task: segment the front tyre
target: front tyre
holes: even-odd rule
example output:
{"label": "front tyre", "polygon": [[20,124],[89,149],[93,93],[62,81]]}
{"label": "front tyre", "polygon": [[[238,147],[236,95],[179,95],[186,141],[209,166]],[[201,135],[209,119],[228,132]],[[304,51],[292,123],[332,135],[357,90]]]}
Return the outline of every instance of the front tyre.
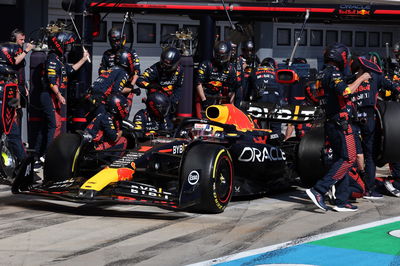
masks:
{"label": "front tyre", "polygon": [[223,146],[212,144],[198,144],[190,149],[184,160],[183,166],[182,177],[187,178],[198,176],[200,196],[196,203],[192,208],[195,212],[210,213],[219,213],[223,212],[232,197],[233,183],[233,175],[234,177],[232,159],[228,151]]}

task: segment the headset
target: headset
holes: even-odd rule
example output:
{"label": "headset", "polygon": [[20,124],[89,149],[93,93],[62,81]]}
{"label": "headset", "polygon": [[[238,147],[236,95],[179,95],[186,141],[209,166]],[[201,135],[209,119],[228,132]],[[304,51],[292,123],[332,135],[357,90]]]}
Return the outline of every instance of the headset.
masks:
{"label": "headset", "polygon": [[20,34],[24,35],[23,31],[19,30],[21,29],[15,28],[11,33],[10,37],[10,41],[12,42],[16,42],[16,38],[18,34]]}

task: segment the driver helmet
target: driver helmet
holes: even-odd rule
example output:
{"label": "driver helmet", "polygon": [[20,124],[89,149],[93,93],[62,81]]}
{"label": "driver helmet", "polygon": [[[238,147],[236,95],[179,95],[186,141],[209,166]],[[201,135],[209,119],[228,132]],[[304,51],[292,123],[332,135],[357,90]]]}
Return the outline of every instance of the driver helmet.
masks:
{"label": "driver helmet", "polygon": [[113,50],[115,51],[120,49],[125,45],[126,41],[126,35],[122,33],[122,29],[120,28],[114,27],[109,30],[108,35],[109,42],[112,49]]}
{"label": "driver helmet", "polygon": [[180,52],[176,48],[170,47],[165,49],[164,49],[160,57],[160,66],[163,71],[169,72],[173,72],[177,69],[180,62],[181,56]]}
{"label": "driver helmet", "polygon": [[122,119],[126,118],[128,114],[128,102],[125,96],[124,96],[120,94],[113,94],[109,99],[107,103],[107,108],[110,113],[115,117]]}
{"label": "driver helmet", "polygon": [[62,55],[71,50],[72,46],[72,44],[76,41],[77,37],[76,37],[75,33],[74,33],[70,31],[63,31],[50,35],[48,38],[48,45],[51,50],[54,50],[57,54]]}

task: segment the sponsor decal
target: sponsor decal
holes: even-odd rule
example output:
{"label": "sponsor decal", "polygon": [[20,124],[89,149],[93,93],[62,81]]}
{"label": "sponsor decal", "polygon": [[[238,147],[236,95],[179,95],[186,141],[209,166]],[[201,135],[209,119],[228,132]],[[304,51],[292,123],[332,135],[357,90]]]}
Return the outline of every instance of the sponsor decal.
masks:
{"label": "sponsor decal", "polygon": [[182,145],[177,145],[173,146],[172,150],[173,154],[182,154],[184,150],[185,146],[186,145],[180,144]]}
{"label": "sponsor decal", "polygon": [[234,189],[235,193],[239,193],[241,191],[241,187],[239,186],[234,186]]}
{"label": "sponsor decal", "polygon": [[339,6],[338,13],[342,15],[353,16],[361,16],[370,15],[371,10],[371,6],[369,5],[357,5],[347,4],[343,4]]}
{"label": "sponsor decal", "polygon": [[197,184],[200,179],[200,175],[198,171],[196,170],[194,170],[190,172],[188,176],[188,183],[191,185],[193,185]]}
{"label": "sponsor decal", "polygon": [[301,116],[303,122],[304,121],[310,120],[310,119],[315,112],[315,110],[302,110],[297,114],[296,114],[289,109],[280,109],[272,108],[274,109],[269,109],[266,107],[262,107],[264,108],[254,106],[250,106],[246,111],[250,114],[255,118],[271,118],[283,120],[293,120],[295,116]]}
{"label": "sponsor decal", "polygon": [[146,196],[157,197],[163,199],[168,200],[172,193],[168,192],[162,190],[162,188],[157,189],[157,188],[144,185],[131,185],[131,191],[129,191],[133,194],[137,194],[139,195]]}
{"label": "sponsor decal", "polygon": [[239,161],[246,162],[261,162],[261,163],[265,161],[282,161],[286,160],[286,156],[284,152],[280,149],[275,147],[265,147],[261,150],[257,148],[253,147],[244,147],[238,159]]}

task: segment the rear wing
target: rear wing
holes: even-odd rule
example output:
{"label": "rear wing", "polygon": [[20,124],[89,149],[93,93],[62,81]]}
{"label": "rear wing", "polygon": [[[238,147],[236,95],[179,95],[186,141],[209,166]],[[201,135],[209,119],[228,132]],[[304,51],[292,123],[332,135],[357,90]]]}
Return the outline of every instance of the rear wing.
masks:
{"label": "rear wing", "polygon": [[309,123],[318,121],[322,121],[324,118],[324,113],[320,108],[312,106],[291,105],[279,106],[275,104],[267,103],[259,103],[242,101],[240,105],[240,109],[251,116],[253,119],[264,120],[275,122],[298,123]]}

